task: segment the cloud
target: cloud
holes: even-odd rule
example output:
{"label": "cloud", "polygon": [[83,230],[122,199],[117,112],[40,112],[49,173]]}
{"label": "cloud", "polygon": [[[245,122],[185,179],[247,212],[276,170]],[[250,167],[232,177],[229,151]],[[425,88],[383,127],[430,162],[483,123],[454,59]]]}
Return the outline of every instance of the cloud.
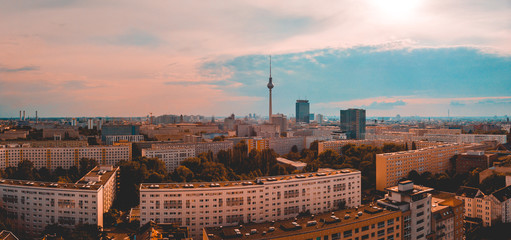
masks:
{"label": "cloud", "polygon": [[368,109],[374,109],[385,110],[392,109],[397,106],[403,106],[407,104],[405,102],[401,100],[396,100],[398,101],[391,102],[387,102],[383,101],[379,102],[375,101],[368,105],[361,106],[361,108]]}
{"label": "cloud", "polygon": [[37,66],[28,66],[17,68],[13,68],[1,67],[0,65],[0,72],[13,73],[20,72],[31,71],[35,71],[39,70],[39,67]]}
{"label": "cloud", "polygon": [[466,106],[466,104],[459,101],[452,101],[451,100],[450,105],[456,107]]}

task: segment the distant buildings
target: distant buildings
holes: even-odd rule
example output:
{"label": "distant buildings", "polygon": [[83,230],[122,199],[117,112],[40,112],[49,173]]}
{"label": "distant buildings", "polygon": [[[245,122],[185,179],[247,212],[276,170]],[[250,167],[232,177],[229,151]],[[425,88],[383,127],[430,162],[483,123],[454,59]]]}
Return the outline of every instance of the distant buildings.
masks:
{"label": "distant buildings", "polygon": [[309,116],[310,118],[309,105],[309,101],[307,100],[297,100],[296,103],[296,122],[309,123],[310,121]]}
{"label": "distant buildings", "polygon": [[413,170],[417,171],[420,174],[424,172],[438,173],[442,173],[451,168],[450,159],[455,155],[464,152],[466,146],[462,144],[453,143],[424,148],[417,150],[413,150],[390,153],[378,154],[376,156],[376,189],[381,191],[388,187],[397,185],[400,179],[407,177],[408,173]]}
{"label": "distant buildings", "polygon": [[363,109],[349,109],[345,110],[340,110],[340,127],[341,131],[345,131],[348,139],[365,139],[366,127],[366,111]]}
{"label": "distant buildings", "polygon": [[137,142],[144,141],[144,136],[142,135],[107,135],[104,144],[109,145],[111,145],[115,143],[116,142]]}
{"label": "distant buildings", "polygon": [[484,151],[468,151],[467,153],[463,153],[457,156],[455,165],[456,167],[456,173],[460,174],[468,172],[475,168],[479,168],[482,170],[488,169],[489,167],[493,166],[493,162],[498,159],[498,154],[485,154]]}
{"label": "distant buildings", "polygon": [[150,158],[157,158],[165,163],[166,168],[168,172],[173,171],[180,166],[181,162],[188,158],[195,157],[196,155],[195,148],[192,144],[188,146],[174,147],[175,148],[170,147],[166,148],[160,148],[142,149],[142,156]]}
{"label": "distant buildings", "polygon": [[190,232],[193,238],[201,238],[202,229],[206,227],[232,226],[252,222],[258,223],[281,220],[296,217],[299,213],[308,211],[313,214],[328,212],[337,209],[341,206],[352,207],[358,207],[361,202],[361,172],[357,170],[346,169],[320,173],[310,173],[299,175],[278,176],[258,179],[253,182],[246,181],[230,182],[147,184],[140,184],[140,202],[141,226],[151,220],[157,223],[175,223],[190,227]]}
{"label": "distant buildings", "polygon": [[119,161],[130,161],[132,158],[132,152],[131,145],[107,146],[73,147],[32,147],[29,145],[23,146],[17,145],[0,145],[0,165],[0,169],[4,169],[8,167],[17,167],[19,162],[23,160],[28,160],[32,162],[37,169],[44,167],[50,170],[55,170],[58,166],[67,169],[73,166],[78,166],[80,159],[85,158],[95,159],[100,164],[116,165]]}
{"label": "distant buildings", "polygon": [[305,148],[305,137],[287,137],[285,138],[276,138],[256,139],[258,138],[251,139],[247,139],[246,143],[247,143],[249,153],[253,149],[260,151],[264,149],[273,149],[277,154],[281,155],[286,154],[290,152],[293,146],[296,146],[299,152]]}
{"label": "distant buildings", "polygon": [[107,136],[128,135],[139,135],[140,130],[140,126],[136,125],[106,125],[102,127],[101,134],[101,140],[106,143],[106,138]]}
{"label": "distant buildings", "polygon": [[47,225],[56,224],[66,227],[73,227],[79,224],[91,224],[103,226],[103,214],[109,210],[115,197],[116,187],[116,181],[119,168],[113,168],[110,166],[97,166],[76,183],[62,183],[38,182],[23,180],[14,180],[0,179],[0,204],[7,212],[8,217],[16,220],[18,230],[26,232],[30,236],[39,236]]}
{"label": "distant buildings", "polygon": [[287,132],[288,128],[288,121],[285,115],[283,114],[273,114],[271,118],[272,125],[273,124],[279,126],[279,131],[280,133]]}

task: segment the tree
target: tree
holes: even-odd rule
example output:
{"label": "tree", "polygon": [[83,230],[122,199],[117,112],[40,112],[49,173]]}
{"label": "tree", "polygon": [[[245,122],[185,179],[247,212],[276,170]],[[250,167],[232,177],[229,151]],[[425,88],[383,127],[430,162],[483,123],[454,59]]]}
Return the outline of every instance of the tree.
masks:
{"label": "tree", "polygon": [[192,171],[194,173],[200,173],[201,169],[201,159],[196,157],[192,158],[185,159],[185,160],[181,162],[181,165],[186,167]]}
{"label": "tree", "polygon": [[291,149],[291,152],[296,153],[298,153],[298,147],[295,145],[293,145]]}
{"label": "tree", "polygon": [[193,180],[194,178],[194,174],[190,169],[185,166],[181,165],[174,171],[173,175],[173,179],[178,182],[189,182]]}
{"label": "tree", "polygon": [[413,140],[412,143],[412,150],[417,150],[416,144]]}
{"label": "tree", "polygon": [[340,157],[338,153],[332,150],[327,150],[318,155],[319,162],[325,164],[329,166],[332,166],[336,164],[340,164],[339,159]]}
{"label": "tree", "polygon": [[110,227],[116,225],[120,219],[121,215],[119,211],[116,209],[111,208],[109,211],[103,214],[104,227]]}
{"label": "tree", "polygon": [[19,165],[18,166],[15,174],[13,177],[14,179],[27,180],[35,180],[34,173],[34,166],[32,162],[28,160],[23,160],[17,164]]}
{"label": "tree", "polygon": [[79,167],[80,175],[83,176],[93,169],[95,167],[99,164],[97,162],[95,159],[83,158],[79,160]]}
{"label": "tree", "polygon": [[481,183],[479,187],[479,189],[483,191],[484,193],[489,194],[493,192],[506,186],[505,180],[505,176],[500,174],[492,174],[492,175],[484,179]]}

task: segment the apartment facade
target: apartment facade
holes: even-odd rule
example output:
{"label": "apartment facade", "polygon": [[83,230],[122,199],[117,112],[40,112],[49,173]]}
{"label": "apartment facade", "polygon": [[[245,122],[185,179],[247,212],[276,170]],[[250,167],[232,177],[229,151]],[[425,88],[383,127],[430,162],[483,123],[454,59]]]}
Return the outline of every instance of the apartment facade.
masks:
{"label": "apartment facade", "polygon": [[105,144],[107,145],[111,145],[115,142],[123,141],[128,142],[139,142],[144,141],[144,136],[142,135],[109,135],[105,137]]}
{"label": "apartment facade", "polygon": [[219,141],[217,142],[209,142],[187,143],[179,143],[157,144],[152,144],[152,149],[172,149],[183,148],[181,149],[194,148],[195,150],[195,156],[197,156],[202,153],[206,153],[210,151],[214,154],[217,154],[220,150],[227,151],[231,150],[232,149],[234,145],[232,141]]}
{"label": "apartment facade", "polygon": [[164,162],[167,170],[169,172],[173,171],[180,166],[181,162],[188,158],[191,158],[196,156],[195,148],[191,146],[186,147],[177,148],[147,149],[142,149],[142,156],[150,158],[157,158]]}
{"label": "apartment facade", "polygon": [[386,188],[387,193],[385,198],[377,201],[379,205],[403,212],[403,220],[402,239],[407,240],[415,240],[426,239],[431,232],[431,210],[432,196],[430,193],[434,189],[421,186],[415,185],[410,181],[402,181],[396,186]]}
{"label": "apartment facade", "polygon": [[62,226],[68,227],[72,227],[78,224],[96,224],[103,227],[103,213],[107,212],[111,207],[115,197],[116,185],[116,180],[119,168],[113,168],[110,166],[98,166],[92,170],[76,183],[62,183],[40,182],[21,180],[16,180],[0,179],[0,207],[4,208],[7,212],[8,217],[16,220],[18,230],[25,231],[30,235],[34,236],[38,236],[44,229],[48,225],[57,223]]}
{"label": "apartment facade", "polygon": [[463,221],[463,202],[453,197],[446,199],[441,199],[434,197],[432,199],[432,205],[431,212],[432,210],[431,227],[432,233],[435,240],[461,240],[464,238]]}
{"label": "apartment facade", "polygon": [[402,178],[406,177],[410,171],[414,170],[418,172],[419,174],[427,171],[433,173],[442,173],[451,169],[450,159],[455,155],[459,154],[465,151],[465,145],[456,143],[451,144],[446,144],[414,150],[380,154],[376,154],[376,189],[382,191],[388,187],[397,185],[398,181]]}
{"label": "apartment facade", "polygon": [[132,159],[132,155],[131,146],[126,145],[112,146],[71,147],[23,147],[18,145],[12,146],[4,146],[0,146],[0,168],[4,169],[8,167],[17,167],[19,162],[27,159],[33,163],[35,168],[40,168],[45,167],[51,170],[61,167],[67,169],[73,166],[78,166],[80,159],[85,158],[95,159],[99,164],[108,165],[115,165],[122,160],[129,161]]}
{"label": "apartment facade", "polygon": [[491,226],[498,222],[507,223],[511,223],[511,185],[500,189],[488,195],[476,188],[468,187],[464,186],[459,188],[456,194],[456,198],[464,202],[464,216],[467,217],[481,219],[484,227]]}
{"label": "apartment facade", "polygon": [[187,184],[142,184],[140,188],[140,201],[141,225],[153,220],[158,223],[175,223],[189,227],[193,238],[200,237],[203,227],[233,226],[241,223],[275,221],[295,217],[301,212],[308,211],[313,214],[331,211],[342,205],[349,207],[358,207],[361,202],[361,172],[353,169],[340,170],[321,173],[310,173],[302,175],[294,175],[278,176],[259,179],[252,182],[191,183]]}

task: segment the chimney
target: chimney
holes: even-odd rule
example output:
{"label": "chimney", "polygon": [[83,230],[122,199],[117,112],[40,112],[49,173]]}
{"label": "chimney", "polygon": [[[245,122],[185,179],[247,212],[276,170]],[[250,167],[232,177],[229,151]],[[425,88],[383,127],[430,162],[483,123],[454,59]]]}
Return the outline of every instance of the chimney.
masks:
{"label": "chimney", "polygon": [[35,120],[37,124],[38,121],[38,111],[35,111]]}
{"label": "chimney", "polygon": [[23,110],[23,122],[25,119],[25,110]]}
{"label": "chimney", "polygon": [[22,112],[20,109],[19,115],[19,119],[21,122],[22,118]]}

